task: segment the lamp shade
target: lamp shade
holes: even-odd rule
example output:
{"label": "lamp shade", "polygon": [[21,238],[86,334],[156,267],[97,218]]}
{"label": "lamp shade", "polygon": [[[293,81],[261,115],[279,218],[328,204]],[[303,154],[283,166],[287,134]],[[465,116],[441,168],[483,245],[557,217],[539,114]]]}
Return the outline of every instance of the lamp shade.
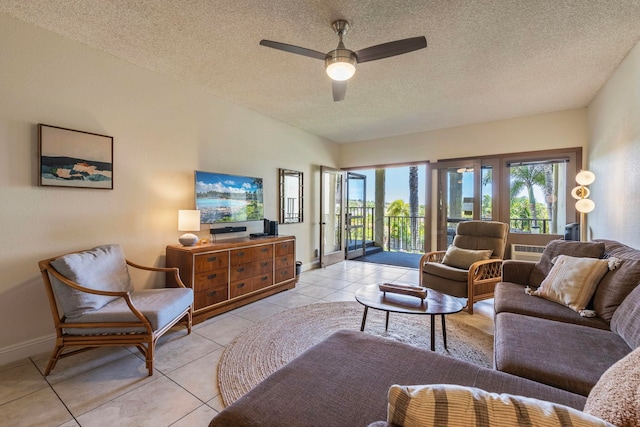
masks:
{"label": "lamp shade", "polygon": [[583,198],[588,198],[590,194],[590,190],[587,188],[583,186],[577,186],[572,189],[571,194],[573,198],[579,200]]}
{"label": "lamp shade", "polygon": [[[187,232],[200,230],[200,210],[178,210],[178,231],[187,231]],[[183,246],[191,246],[196,244],[199,239],[195,234],[187,233],[180,236],[179,241]]]}
{"label": "lamp shade", "polygon": [[581,199],[576,202],[575,206],[577,211],[581,212],[582,213],[588,213],[594,210],[595,208],[595,204],[592,200],[588,199]]}
{"label": "lamp shade", "polygon": [[576,182],[581,185],[583,186],[587,186],[591,184],[595,181],[595,174],[592,172],[584,170],[581,170],[576,176]]}
{"label": "lamp shade", "polygon": [[200,210],[178,210],[178,231],[200,231]]}

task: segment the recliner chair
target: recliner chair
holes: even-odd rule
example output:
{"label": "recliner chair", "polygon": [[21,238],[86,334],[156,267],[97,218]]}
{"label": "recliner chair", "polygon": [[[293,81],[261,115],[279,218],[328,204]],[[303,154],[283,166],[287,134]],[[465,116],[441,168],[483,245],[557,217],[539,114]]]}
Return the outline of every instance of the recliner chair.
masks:
{"label": "recliner chair", "polygon": [[450,295],[461,298],[467,298],[467,310],[469,314],[473,314],[473,303],[482,300],[492,298],[495,286],[501,279],[503,255],[505,251],[509,225],[501,222],[491,221],[466,221],[458,224],[452,246],[446,251],[436,251],[427,253],[420,259],[420,285]]}

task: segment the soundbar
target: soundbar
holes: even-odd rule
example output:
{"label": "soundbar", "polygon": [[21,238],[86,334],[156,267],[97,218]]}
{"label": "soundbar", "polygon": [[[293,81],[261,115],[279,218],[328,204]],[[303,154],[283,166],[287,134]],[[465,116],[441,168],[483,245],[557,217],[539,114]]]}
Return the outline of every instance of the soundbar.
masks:
{"label": "soundbar", "polygon": [[210,230],[210,234],[220,234],[238,232],[242,232],[247,230],[246,226],[233,227],[229,226],[230,227],[215,228],[211,228]]}

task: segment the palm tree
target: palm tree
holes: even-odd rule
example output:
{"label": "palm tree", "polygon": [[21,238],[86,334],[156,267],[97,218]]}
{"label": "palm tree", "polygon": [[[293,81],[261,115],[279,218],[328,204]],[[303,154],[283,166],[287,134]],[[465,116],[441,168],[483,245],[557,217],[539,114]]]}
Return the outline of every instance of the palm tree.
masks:
{"label": "palm tree", "polygon": [[511,185],[510,195],[512,200],[524,189],[526,189],[532,223],[536,227],[538,217],[536,203],[534,192],[534,186],[538,186],[544,189],[546,180],[545,173],[545,165],[541,164],[533,164],[531,165],[517,166],[511,167],[510,173]]}
{"label": "palm tree", "polygon": [[418,186],[418,166],[409,166],[409,189],[410,193],[409,198],[410,222],[411,244],[411,249],[416,250],[418,234],[418,218],[419,209]]}
{"label": "palm tree", "polygon": [[[409,213],[409,205],[401,199],[399,199],[390,203],[387,209],[387,215],[390,221],[389,238],[390,241],[389,246],[391,249],[391,239],[395,238],[398,243],[398,249],[403,250],[403,241],[402,236],[407,235],[406,224],[403,220],[402,223],[397,219],[400,217],[407,217]],[[393,217],[396,217],[396,221],[392,221]]]}

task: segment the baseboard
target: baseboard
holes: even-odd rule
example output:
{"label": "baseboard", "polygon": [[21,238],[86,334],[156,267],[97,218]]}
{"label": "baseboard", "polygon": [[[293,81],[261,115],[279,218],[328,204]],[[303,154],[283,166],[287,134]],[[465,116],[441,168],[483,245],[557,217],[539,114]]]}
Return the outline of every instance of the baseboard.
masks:
{"label": "baseboard", "polygon": [[13,362],[43,353],[52,351],[55,345],[55,334],[50,334],[1,348],[0,349],[0,366],[6,365]]}

